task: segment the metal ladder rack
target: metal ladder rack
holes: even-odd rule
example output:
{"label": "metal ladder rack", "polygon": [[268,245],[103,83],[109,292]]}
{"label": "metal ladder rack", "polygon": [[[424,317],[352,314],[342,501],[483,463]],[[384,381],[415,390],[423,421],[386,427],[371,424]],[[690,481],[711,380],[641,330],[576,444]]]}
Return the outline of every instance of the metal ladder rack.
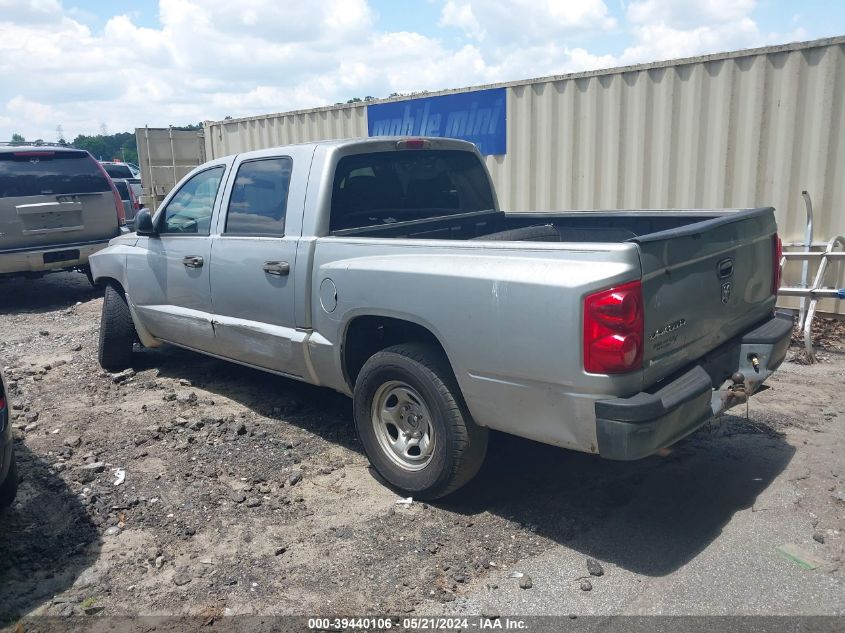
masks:
{"label": "metal ladder rack", "polygon": [[[845,288],[825,287],[824,283],[829,261],[845,261],[845,238],[838,235],[827,242],[813,243],[813,220],[812,203],[808,193],[804,190],[802,193],[807,211],[807,226],[804,243],[799,245],[805,249],[801,251],[783,252],[780,263],[781,271],[786,262],[792,260],[803,261],[801,282],[799,286],[781,287],[777,295],[784,297],[800,297],[799,320],[799,327],[802,331],[805,349],[810,362],[815,362],[816,358],[812,343],[811,332],[818,301],[826,298],[845,299]],[[809,263],[818,259],[818,266],[812,286],[808,287]],[[822,246],[824,251],[811,250]],[[809,306],[804,304],[809,298]]]}

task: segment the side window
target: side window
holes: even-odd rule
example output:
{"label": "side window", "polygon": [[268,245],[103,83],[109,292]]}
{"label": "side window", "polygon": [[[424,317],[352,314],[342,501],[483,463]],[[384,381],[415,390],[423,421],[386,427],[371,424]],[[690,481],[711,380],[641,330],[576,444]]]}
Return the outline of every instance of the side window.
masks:
{"label": "side window", "polygon": [[292,161],[289,156],[245,162],[240,167],[234,182],[228,208],[225,233],[229,235],[261,235],[282,237],[284,232],[286,209],[292,166]]}
{"label": "side window", "polygon": [[194,176],[183,185],[163,210],[164,214],[160,234],[188,234],[209,235],[210,231],[211,217],[216,196],[224,171],[224,166],[217,166],[199,173]]}

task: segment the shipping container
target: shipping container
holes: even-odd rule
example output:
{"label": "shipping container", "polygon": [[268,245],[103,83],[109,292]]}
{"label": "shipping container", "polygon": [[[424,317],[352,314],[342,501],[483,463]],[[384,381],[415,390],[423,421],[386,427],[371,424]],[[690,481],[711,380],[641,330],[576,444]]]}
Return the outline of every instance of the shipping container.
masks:
{"label": "shipping container", "polygon": [[163,199],[181,178],[197,166],[206,161],[203,134],[197,131],[176,130],[172,128],[153,128],[145,127],[136,129],[136,138],[143,193],[140,202],[154,210]]}

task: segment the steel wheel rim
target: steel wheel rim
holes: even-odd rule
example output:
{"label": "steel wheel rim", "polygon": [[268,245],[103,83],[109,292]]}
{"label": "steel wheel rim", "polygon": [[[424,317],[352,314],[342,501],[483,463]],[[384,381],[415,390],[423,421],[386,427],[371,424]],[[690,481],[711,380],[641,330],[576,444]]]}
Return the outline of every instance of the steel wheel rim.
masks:
{"label": "steel wheel rim", "polygon": [[377,441],[382,451],[394,464],[407,471],[414,472],[424,469],[430,462],[433,456],[436,439],[430,411],[424,400],[414,388],[402,381],[389,381],[379,387],[372,401],[371,420]]}

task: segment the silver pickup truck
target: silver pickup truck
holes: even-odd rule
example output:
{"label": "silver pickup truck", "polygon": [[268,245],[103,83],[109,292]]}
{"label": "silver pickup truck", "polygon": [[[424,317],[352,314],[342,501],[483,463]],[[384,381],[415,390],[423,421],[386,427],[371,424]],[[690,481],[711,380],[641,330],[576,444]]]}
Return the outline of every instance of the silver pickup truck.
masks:
{"label": "silver pickup truck", "polygon": [[130,365],[135,341],[152,348],[166,342],[352,395],[356,428],[371,463],[392,487],[421,498],[439,498],[474,477],[484,458],[489,428],[613,459],[637,460],[679,440],[725,409],[745,401],[783,360],[791,335],[792,319],[774,314],[780,246],[772,209],[515,213],[501,212],[485,164],[472,144],[450,139],[378,138],[301,144],[245,153],[209,161],[186,176],[153,215],[141,210],[136,218],[136,233],[120,237],[90,259],[95,280],[106,286],[98,357],[104,369],[117,370]]}

